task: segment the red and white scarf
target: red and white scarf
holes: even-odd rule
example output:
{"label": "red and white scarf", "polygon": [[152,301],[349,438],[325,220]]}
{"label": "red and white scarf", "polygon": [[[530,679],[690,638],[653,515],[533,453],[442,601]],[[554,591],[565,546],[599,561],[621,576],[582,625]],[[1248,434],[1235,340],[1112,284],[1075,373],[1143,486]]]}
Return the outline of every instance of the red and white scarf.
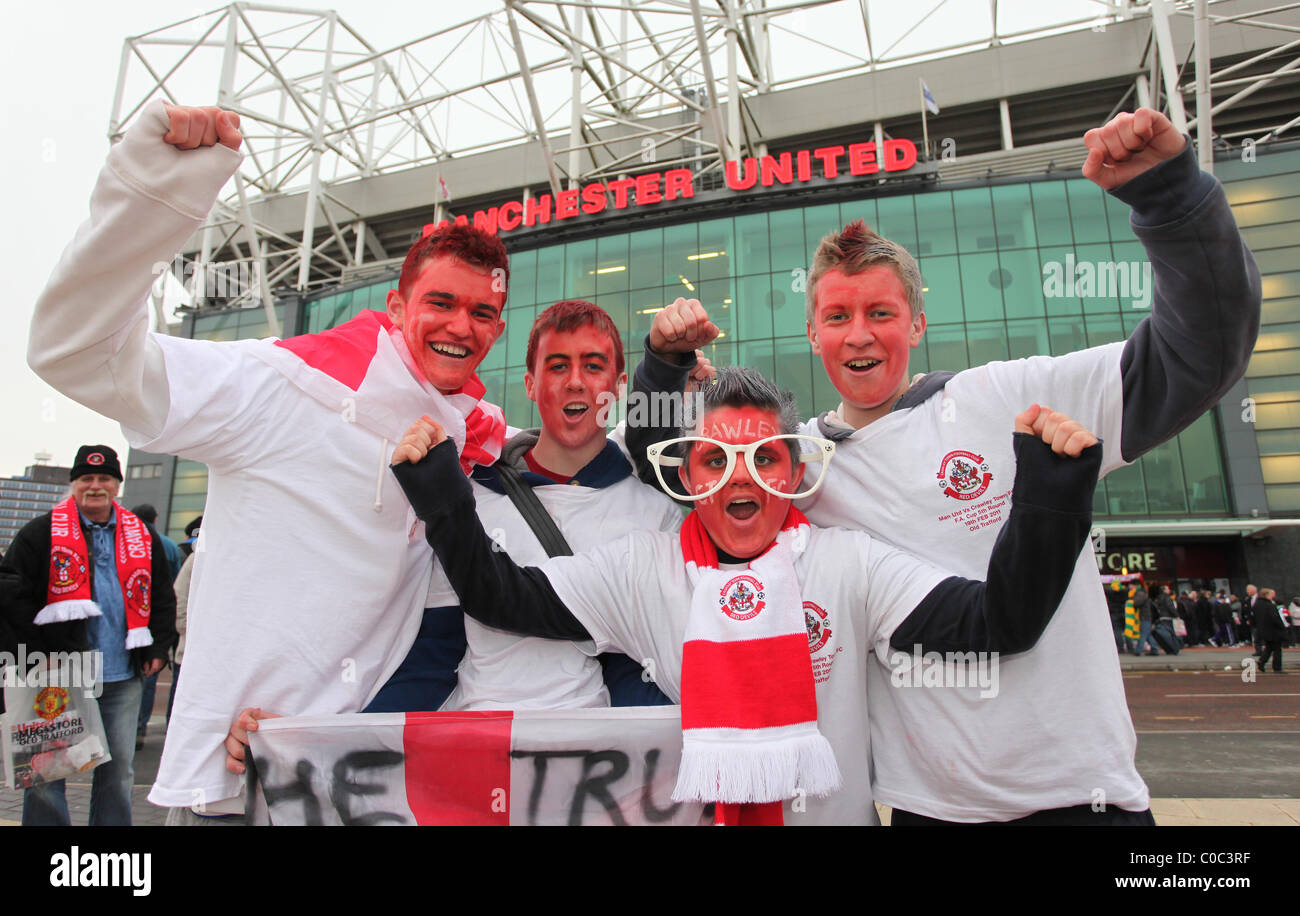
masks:
{"label": "red and white scarf", "polygon": [[[73,498],[69,497],[51,510],[51,551],[46,604],[37,615],[34,622],[39,625],[71,621],[102,615],[102,609],[93,601],[87,544],[82,531],[79,512]],[[123,592],[127,626],[126,649],[132,649],[151,645],[153,641],[149,628],[152,593],[152,544],[150,532],[144,522],[114,502],[117,519],[115,530],[115,552],[117,576]]]}
{"label": "red and white scarf", "polygon": [[775,543],[744,570],[719,570],[717,550],[694,511],[681,527],[680,541],[694,595],[684,637],[682,676],[683,756],[673,800],[718,802],[718,823],[781,824],[781,802],[800,794],[824,796],[839,788],[842,778],[830,744],[818,730],[816,694],[799,583],[793,557],[807,545],[810,527],[802,513],[792,505]]}

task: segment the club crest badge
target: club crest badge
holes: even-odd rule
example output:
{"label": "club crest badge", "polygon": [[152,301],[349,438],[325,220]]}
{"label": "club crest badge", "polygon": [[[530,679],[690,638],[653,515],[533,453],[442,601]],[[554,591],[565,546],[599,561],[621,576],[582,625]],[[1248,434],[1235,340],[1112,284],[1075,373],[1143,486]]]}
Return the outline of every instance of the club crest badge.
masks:
{"label": "club crest badge", "polygon": [[803,601],[803,607],[807,631],[810,654],[814,654],[824,647],[832,635],[832,631],[828,623],[828,615],[826,611],[816,604],[810,601]]}
{"label": "club crest badge", "polygon": [[975,499],[982,495],[988,488],[993,476],[989,471],[988,465],[982,457],[972,452],[959,450],[948,453],[943,459],[937,477],[941,491],[945,496],[964,501]]}
{"label": "club crest badge", "polygon": [[86,458],[86,463],[93,466],[100,466],[104,464],[105,458],[103,454],[96,452],[92,452]]}
{"label": "club crest badge", "polygon": [[125,595],[128,608],[144,619],[148,620],[151,610],[151,574],[145,570],[137,569],[128,577],[125,587]]}
{"label": "club crest badge", "polygon": [[754,618],[764,609],[766,595],[762,583],[750,575],[739,575],[730,580],[721,588],[719,603],[724,614],[735,620],[742,621]]}
{"label": "club crest badge", "polygon": [[51,548],[51,571],[49,589],[55,595],[62,595],[77,591],[86,581],[87,570],[84,561],[73,551],[66,547],[57,545]]}
{"label": "club crest badge", "polygon": [[34,711],[42,718],[46,720],[52,720],[62,714],[68,705],[68,693],[65,688],[54,686],[50,686],[41,690],[36,697],[33,706]]}

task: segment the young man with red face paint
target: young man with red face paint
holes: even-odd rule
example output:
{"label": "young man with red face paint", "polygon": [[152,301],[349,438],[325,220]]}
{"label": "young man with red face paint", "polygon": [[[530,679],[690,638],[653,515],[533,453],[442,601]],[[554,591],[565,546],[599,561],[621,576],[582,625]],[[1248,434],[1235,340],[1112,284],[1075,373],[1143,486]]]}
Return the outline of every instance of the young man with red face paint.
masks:
{"label": "young man with red face paint", "polygon": [[437,419],[459,444],[463,470],[498,459],[506,428],[500,409],[486,403],[474,370],[501,334],[509,264],[500,240],[467,227],[453,227],[413,245],[385,312],[369,311],[328,332],[283,340],[204,341],[151,333],[146,297],[151,284],[198,228],[241,160],[238,115],[213,108],[181,108],[153,102],[111,150],[91,200],[90,215],[57,265],[34,311],[28,355],[32,368],[56,389],[120,423],[132,446],[204,463],[210,486],[189,598],[195,614],[159,773],[149,800],[181,811],[197,805],[206,815],[240,809],[241,778],[226,771],[223,744],[233,714],[253,704],[325,715],[361,710],[396,668],[421,627],[424,608],[449,607],[441,616],[461,619],[455,600],[387,467],[393,446],[413,419],[427,414]]}
{"label": "young man with red face paint", "polygon": [[[468,613],[489,626],[549,638],[581,641],[588,651],[617,650],[654,662],[662,690],[682,704],[683,753],[674,800],[719,802],[719,823],[878,824],[870,786],[871,739],[865,669],[896,670],[917,644],[928,652],[1020,652],[1033,645],[1060,601],[1089,528],[1100,448],[1095,437],[1066,416],[1035,405],[1015,418],[1016,494],[1010,517],[988,566],[987,583],[950,576],[861,532],[812,527],[790,500],[800,492],[815,492],[836,449],[829,440],[797,436],[793,399],[750,370],[727,366],[705,390],[697,434],[651,452],[659,480],[675,469],[696,507],[677,534],[643,530],[589,552],[522,569],[494,547],[474,513],[473,491],[457,470],[456,449],[434,422],[415,423],[394,454],[395,472]],[[831,653],[814,666],[806,618],[835,607],[836,622],[818,636]]]}
{"label": "young man with red face paint", "polygon": [[[1105,445],[1102,474],[1123,467],[1179,432],[1223,397],[1244,373],[1259,328],[1260,278],[1217,181],[1199,169],[1191,144],[1158,112],[1142,109],[1087,133],[1084,175],[1132,208],[1132,228],[1145,247],[1155,276],[1152,309],[1127,340],[1073,353],[989,364],[958,373],[933,371],[912,383],[907,361],[925,333],[921,275],[915,260],[902,248],[856,223],[821,241],[807,284],[808,337],[842,403],[803,428],[837,443],[836,469],[804,509],[815,524],[860,529],[967,577],[981,574],[1005,522],[1016,460],[1001,431],[1026,401],[1050,402],[1101,435]],[[1135,738],[1123,690],[1096,566],[1090,551],[1081,551],[1061,609],[1033,650],[1003,664],[998,697],[983,699],[975,689],[893,687],[878,668],[867,669],[877,704],[872,717],[875,797],[894,808],[894,822],[1152,823],[1147,789],[1135,766]],[[679,391],[692,353],[715,334],[700,303],[684,304],[636,373],[638,389]],[[1180,355],[1214,340],[1217,364],[1189,363]],[[641,443],[675,433],[642,431]]]}

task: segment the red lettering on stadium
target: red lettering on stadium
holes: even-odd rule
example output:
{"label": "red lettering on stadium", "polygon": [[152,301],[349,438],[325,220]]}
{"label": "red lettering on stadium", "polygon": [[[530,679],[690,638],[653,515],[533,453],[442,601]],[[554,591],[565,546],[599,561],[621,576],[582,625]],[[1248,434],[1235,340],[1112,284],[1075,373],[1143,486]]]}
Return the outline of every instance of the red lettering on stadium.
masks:
{"label": "red lettering on stadium", "polygon": [[[423,226],[423,236],[447,224],[469,225],[495,233],[562,222],[583,215],[593,215],[609,209],[622,210],[694,197],[693,175],[689,169],[680,168],[647,173],[631,178],[592,183],[562,191],[557,195],[545,194],[523,201],[508,201],[498,206]],[[766,188],[840,177],[846,172],[853,176],[909,170],[917,163],[917,149],[912,141],[905,139],[884,140],[881,150],[872,142],[783,153],[776,156],[747,157],[742,161],[727,161],[723,167],[727,189],[743,192],[760,186]]]}

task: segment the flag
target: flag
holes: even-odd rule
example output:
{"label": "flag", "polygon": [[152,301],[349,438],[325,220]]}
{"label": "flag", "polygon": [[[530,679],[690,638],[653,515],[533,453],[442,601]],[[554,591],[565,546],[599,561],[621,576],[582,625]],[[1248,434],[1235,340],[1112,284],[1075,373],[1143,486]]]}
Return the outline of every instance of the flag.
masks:
{"label": "flag", "polygon": [[936,115],[940,114],[940,109],[934,97],[922,78],[921,82],[922,92],[925,106],[930,113]]}
{"label": "flag", "polygon": [[447,184],[443,176],[439,175],[438,181],[440,186],[441,195],[443,202],[449,202],[452,198]]}
{"label": "flag", "polygon": [[249,795],[251,822],[276,825],[682,825],[712,823],[701,803],[672,803],[682,744],[679,706],[605,709],[338,715],[263,720],[250,736],[255,784]]}

